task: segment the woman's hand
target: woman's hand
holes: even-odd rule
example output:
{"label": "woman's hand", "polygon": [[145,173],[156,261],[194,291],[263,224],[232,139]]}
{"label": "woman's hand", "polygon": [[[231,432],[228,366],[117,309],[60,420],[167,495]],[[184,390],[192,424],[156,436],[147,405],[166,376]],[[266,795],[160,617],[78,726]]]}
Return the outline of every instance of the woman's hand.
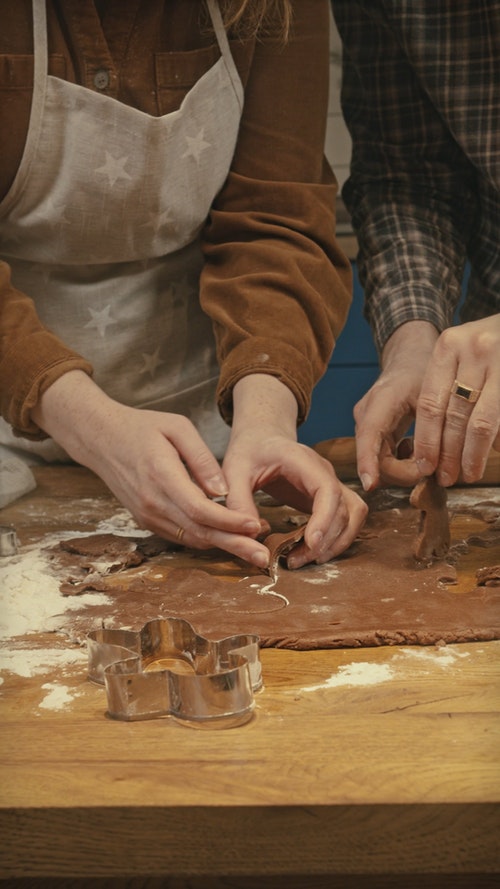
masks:
{"label": "woman's hand", "polygon": [[43,395],[33,413],[34,421],[58,442],[72,458],[96,472],[131,513],[139,524],[167,539],[200,549],[218,547],[262,568],[267,567],[269,554],[266,548],[254,539],[261,532],[261,524],[255,509],[231,509],[210,499],[226,495],[228,488],[220,466],[188,419],[179,415],[136,409],[121,405],[108,397],[81,371],[72,371],[59,378]]}
{"label": "woman's hand", "polygon": [[266,375],[253,375],[239,380],[234,390],[234,416],[231,438],[223,464],[224,473],[229,489],[226,502],[229,507],[246,515],[251,512],[258,517],[252,494],[260,488],[292,506],[311,514],[303,542],[288,559],[289,568],[297,568],[311,561],[322,563],[338,555],[352,543],[364,522],[367,512],[366,504],[356,493],[339,482],[331,465],[311,449],[296,442],[296,402],[290,390],[274,377]]}

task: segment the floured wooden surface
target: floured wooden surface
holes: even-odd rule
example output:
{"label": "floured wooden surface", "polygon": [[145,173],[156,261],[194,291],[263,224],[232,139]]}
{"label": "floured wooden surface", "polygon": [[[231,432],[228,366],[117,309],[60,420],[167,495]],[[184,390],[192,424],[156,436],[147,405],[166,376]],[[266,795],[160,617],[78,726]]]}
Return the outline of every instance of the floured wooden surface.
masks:
{"label": "floured wooden surface", "polygon": [[[215,638],[242,632],[259,633],[263,646],[304,649],[478,641],[500,638],[500,588],[497,568],[500,563],[500,508],[497,489],[477,489],[473,498],[468,490],[450,491],[451,545],[448,556],[427,566],[414,560],[413,550],[420,514],[410,506],[408,492],[379,492],[370,497],[370,512],[366,525],[348,553],[327,565],[312,565],[294,572],[280,566],[276,581],[219,552],[202,553],[177,549],[167,543],[165,551],[142,558],[140,564],[120,569],[120,554],[109,552],[113,542],[108,539],[100,553],[93,540],[66,541],[50,548],[53,569],[60,578],[65,597],[73,599],[71,615],[64,620],[66,630],[75,640],[97,626],[138,628],[150,618],[180,616],[192,622],[197,632]],[[263,509],[275,532],[288,532],[299,518],[289,509],[268,507]],[[115,545],[123,551],[123,564],[130,564],[144,545],[124,538]],[[77,607],[78,596],[85,595],[85,606]],[[95,606],[88,601],[95,594]]]}

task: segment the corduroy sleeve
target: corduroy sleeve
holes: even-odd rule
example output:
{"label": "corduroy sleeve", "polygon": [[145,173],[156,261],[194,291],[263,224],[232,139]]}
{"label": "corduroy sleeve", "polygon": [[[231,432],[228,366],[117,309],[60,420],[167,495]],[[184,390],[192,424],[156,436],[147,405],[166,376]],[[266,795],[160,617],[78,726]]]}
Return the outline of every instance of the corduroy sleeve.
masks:
{"label": "corduroy sleeve", "polygon": [[38,317],[32,300],[12,286],[9,266],[4,262],[0,262],[0,413],[12,427],[15,434],[36,440],[47,437],[31,420],[30,412],[44,391],[59,377],[70,370],[79,369],[91,375],[92,367],[86,360],[67,347],[50,331],[43,326]]}

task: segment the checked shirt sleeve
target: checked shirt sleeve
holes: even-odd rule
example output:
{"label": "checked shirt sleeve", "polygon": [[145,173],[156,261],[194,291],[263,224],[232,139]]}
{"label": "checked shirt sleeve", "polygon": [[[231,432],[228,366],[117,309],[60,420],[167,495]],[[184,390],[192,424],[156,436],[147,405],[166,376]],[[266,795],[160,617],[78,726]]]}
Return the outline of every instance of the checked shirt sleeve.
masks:
{"label": "checked shirt sleeve", "polygon": [[[479,212],[478,168],[458,139],[451,136],[447,108],[461,98],[462,126],[467,127],[469,84],[456,86],[457,62],[464,62],[458,39],[466,40],[467,21],[461,21],[462,33],[456,33],[457,25],[450,20],[438,22],[436,16],[417,15],[429,3],[397,4],[382,4],[351,0],[333,0],[333,11],[343,43],[342,107],[353,142],[351,174],[342,192],[359,241],[359,275],[365,290],[365,310],[379,352],[397,327],[410,320],[429,320],[440,332],[452,323],[453,312],[460,298],[465,258],[473,238]],[[460,114],[456,114],[456,125],[460,127]]]}

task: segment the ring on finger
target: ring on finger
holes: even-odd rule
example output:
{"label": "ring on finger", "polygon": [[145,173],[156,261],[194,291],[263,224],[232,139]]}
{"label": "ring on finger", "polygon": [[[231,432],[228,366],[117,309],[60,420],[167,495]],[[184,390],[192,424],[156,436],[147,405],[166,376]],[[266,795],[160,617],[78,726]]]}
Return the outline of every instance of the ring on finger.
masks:
{"label": "ring on finger", "polygon": [[178,542],[181,542],[183,537],[185,533],[185,529],[183,527],[179,526],[175,534],[175,537]]}
{"label": "ring on finger", "polygon": [[456,378],[451,389],[451,394],[463,399],[471,404],[475,403],[479,399],[482,390],[473,388],[461,383]]}

